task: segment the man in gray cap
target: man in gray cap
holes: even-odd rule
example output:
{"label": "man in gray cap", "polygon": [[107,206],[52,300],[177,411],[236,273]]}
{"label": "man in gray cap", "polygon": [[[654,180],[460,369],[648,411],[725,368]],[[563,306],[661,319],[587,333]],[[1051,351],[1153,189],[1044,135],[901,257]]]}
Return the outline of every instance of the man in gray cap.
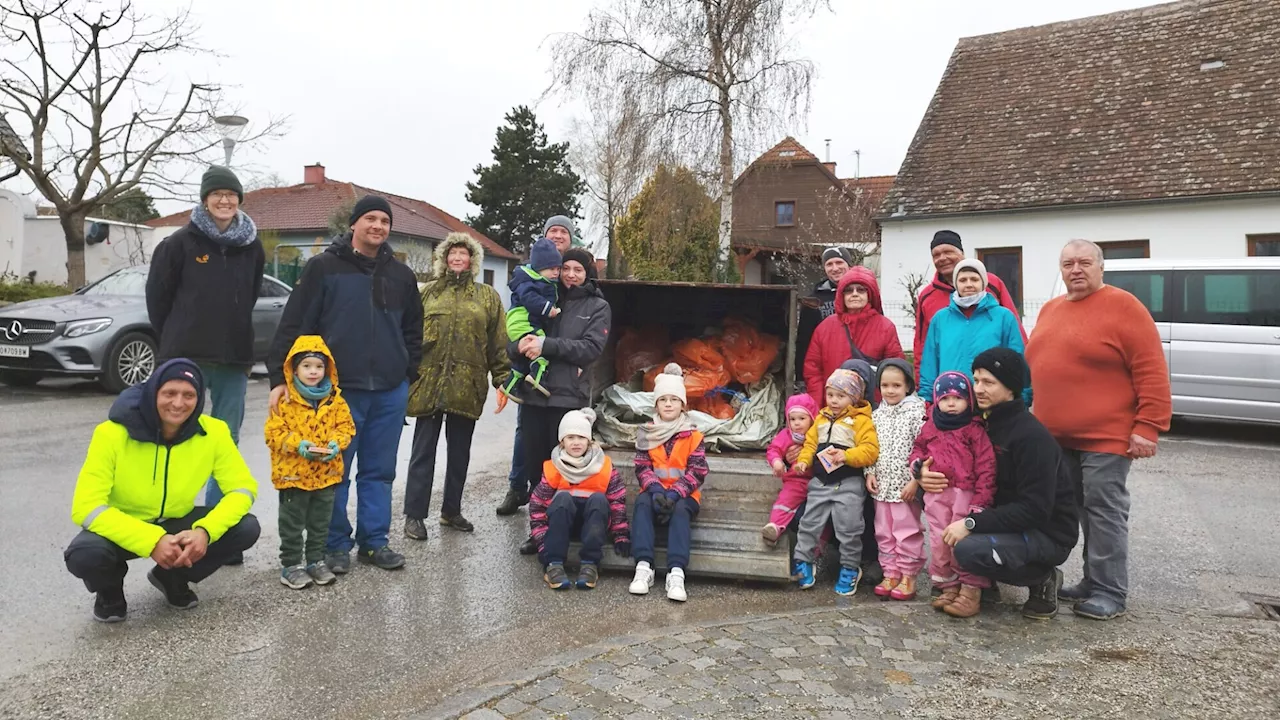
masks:
{"label": "man in gray cap", "polygon": [[544,225],[543,234],[555,244],[558,251],[562,254],[573,246],[581,246],[576,237],[577,233],[574,221],[566,215],[554,215],[547,220]]}

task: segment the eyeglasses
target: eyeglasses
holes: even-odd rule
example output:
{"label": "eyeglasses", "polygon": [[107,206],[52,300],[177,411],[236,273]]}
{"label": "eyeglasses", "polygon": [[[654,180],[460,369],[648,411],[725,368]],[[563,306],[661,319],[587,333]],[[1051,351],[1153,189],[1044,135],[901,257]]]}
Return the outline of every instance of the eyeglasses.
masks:
{"label": "eyeglasses", "polygon": [[238,201],[238,193],[227,191],[218,191],[210,193],[208,197],[215,202],[223,202]]}
{"label": "eyeglasses", "polygon": [[869,290],[864,286],[856,284],[850,284],[845,291],[847,293],[855,293],[865,295],[869,294]]}

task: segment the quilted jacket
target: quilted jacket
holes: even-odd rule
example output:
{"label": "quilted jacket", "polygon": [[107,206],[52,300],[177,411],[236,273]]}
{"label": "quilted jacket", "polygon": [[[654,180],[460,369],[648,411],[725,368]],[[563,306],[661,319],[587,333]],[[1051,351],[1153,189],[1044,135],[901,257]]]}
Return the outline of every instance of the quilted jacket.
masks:
{"label": "quilted jacket", "polygon": [[[344,468],[342,454],[330,461],[315,460],[302,457],[298,452],[299,444],[306,439],[319,449],[334,441],[345,450],[357,432],[349,407],[341,395],[336,364],[328,347],[319,335],[302,335],[294,343],[283,366],[287,392],[277,411],[269,415],[265,427],[265,438],[272,455],[272,483],[277,489],[296,488],[306,490],[318,490],[341,482]],[[298,393],[294,385],[293,356],[306,352],[322,352],[328,359],[328,375],[333,387],[331,395],[314,407]]]}

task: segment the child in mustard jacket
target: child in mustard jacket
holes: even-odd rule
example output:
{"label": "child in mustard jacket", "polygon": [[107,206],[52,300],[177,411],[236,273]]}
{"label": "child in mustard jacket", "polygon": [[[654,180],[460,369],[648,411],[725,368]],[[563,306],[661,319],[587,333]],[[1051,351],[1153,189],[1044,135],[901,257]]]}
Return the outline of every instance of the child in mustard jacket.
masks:
{"label": "child in mustard jacket", "polygon": [[265,428],[266,442],[272,455],[272,483],[280,492],[278,522],[280,539],[281,583],[293,589],[332,583],[337,578],[324,562],[325,545],[336,494],[335,486],[341,482],[344,470],[342,452],[354,437],[356,429],[349,407],[341,395],[336,367],[331,353],[320,336],[306,335],[297,338],[284,364],[287,393],[278,410],[269,415]]}

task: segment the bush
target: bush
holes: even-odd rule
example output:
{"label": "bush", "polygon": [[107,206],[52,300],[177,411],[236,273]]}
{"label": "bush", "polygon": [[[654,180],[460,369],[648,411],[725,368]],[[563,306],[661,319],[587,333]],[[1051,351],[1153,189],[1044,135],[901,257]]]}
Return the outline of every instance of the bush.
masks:
{"label": "bush", "polygon": [[52,283],[30,283],[22,282],[16,283],[0,282],[0,302],[17,303],[35,299],[60,296],[69,294],[73,291],[66,286]]}

